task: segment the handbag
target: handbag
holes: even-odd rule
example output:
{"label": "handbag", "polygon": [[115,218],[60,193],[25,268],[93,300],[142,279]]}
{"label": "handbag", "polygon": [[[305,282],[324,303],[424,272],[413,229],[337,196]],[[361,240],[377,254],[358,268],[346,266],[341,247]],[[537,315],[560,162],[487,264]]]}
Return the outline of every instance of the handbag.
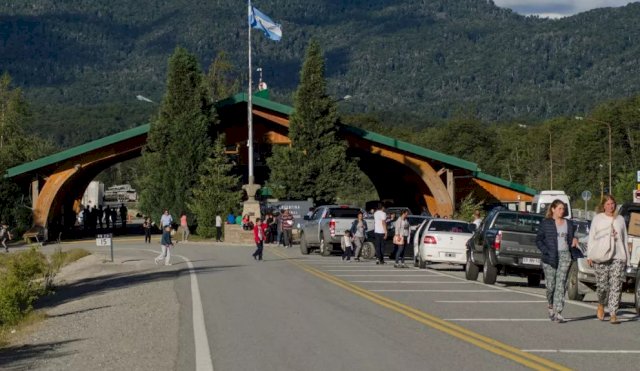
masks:
{"label": "handbag", "polygon": [[404,238],[403,236],[398,234],[399,235],[394,235],[393,239],[393,243],[396,245],[404,245]]}
{"label": "handbag", "polygon": [[595,246],[588,246],[588,258],[597,263],[604,263],[608,262],[612,260],[615,252],[615,246],[612,242],[613,228],[613,222],[610,228],[609,236],[608,237],[609,243],[596,243]]}

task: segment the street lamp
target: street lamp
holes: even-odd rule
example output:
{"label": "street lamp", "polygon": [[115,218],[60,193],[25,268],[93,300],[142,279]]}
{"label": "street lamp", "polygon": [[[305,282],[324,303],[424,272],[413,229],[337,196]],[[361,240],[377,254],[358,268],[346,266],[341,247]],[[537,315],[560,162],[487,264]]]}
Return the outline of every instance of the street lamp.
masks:
{"label": "street lamp", "polygon": [[606,125],[608,128],[608,139],[609,161],[608,165],[609,171],[609,194],[612,194],[613,190],[612,189],[612,127],[610,123],[603,121],[581,116],[576,116],[575,119],[578,120],[585,120]]}

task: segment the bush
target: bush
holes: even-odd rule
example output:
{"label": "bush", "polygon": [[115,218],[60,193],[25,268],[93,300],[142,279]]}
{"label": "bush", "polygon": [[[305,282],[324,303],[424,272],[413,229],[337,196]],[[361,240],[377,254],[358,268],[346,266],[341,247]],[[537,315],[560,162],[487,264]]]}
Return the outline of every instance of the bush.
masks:
{"label": "bush", "polygon": [[32,305],[35,300],[45,292],[45,288],[41,284],[40,280],[44,275],[49,265],[45,256],[35,248],[30,249],[30,250],[12,255],[2,260],[2,271],[0,271],[0,324],[14,324],[32,309]]}

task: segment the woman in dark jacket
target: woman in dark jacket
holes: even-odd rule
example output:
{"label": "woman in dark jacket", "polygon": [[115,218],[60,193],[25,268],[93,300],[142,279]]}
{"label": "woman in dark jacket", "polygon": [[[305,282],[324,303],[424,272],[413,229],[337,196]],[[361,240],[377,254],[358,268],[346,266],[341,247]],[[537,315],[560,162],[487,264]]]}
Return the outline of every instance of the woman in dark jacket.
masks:
{"label": "woman in dark jacket", "polygon": [[547,210],[545,217],[541,222],[536,237],[536,244],[542,255],[543,267],[545,278],[549,318],[553,321],[559,323],[565,322],[561,314],[564,306],[564,299],[567,276],[572,260],[582,256],[578,247],[578,242],[574,235],[573,223],[569,220],[564,218],[566,206],[562,201],[555,199]]}

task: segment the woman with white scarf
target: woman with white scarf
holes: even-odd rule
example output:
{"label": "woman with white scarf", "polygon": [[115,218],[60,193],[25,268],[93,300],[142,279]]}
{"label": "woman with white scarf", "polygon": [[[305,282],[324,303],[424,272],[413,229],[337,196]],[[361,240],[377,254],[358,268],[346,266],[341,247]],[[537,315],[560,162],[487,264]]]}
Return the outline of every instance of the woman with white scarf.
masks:
{"label": "woman with white scarf", "polygon": [[597,318],[602,322],[605,316],[604,305],[608,303],[608,309],[611,324],[619,324],[617,317],[617,312],[620,302],[622,285],[629,258],[628,249],[628,237],[625,222],[622,216],[616,214],[616,202],[612,195],[605,195],[600,208],[601,212],[596,215],[591,224],[589,236],[587,258],[590,265],[595,264],[597,287],[596,293],[598,298]]}

